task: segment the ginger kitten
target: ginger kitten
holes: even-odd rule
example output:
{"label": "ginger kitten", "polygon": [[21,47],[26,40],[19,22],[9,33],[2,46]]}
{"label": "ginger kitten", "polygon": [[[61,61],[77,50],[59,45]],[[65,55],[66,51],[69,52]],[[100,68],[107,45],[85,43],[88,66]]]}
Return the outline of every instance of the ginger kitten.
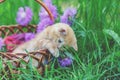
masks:
{"label": "ginger kitten", "polygon": [[18,53],[24,53],[37,51],[42,50],[48,49],[48,50],[53,56],[58,57],[59,55],[59,51],[57,46],[56,43],[50,40],[44,39],[40,39],[42,40],[37,41],[34,39],[32,39],[32,40],[20,45],[21,46],[19,46],[11,53],[15,53],[13,54]]}
{"label": "ginger kitten", "polygon": [[76,50],[78,50],[76,37],[75,36],[74,32],[70,26],[64,23],[57,23],[55,24],[47,27],[40,33],[36,34],[35,38],[17,47],[13,52],[14,53],[26,53],[25,50],[27,50],[29,52],[39,50],[42,48],[45,48],[42,46],[48,42],[50,44],[48,44],[44,47],[46,48],[54,55],[52,56],[58,57],[59,55],[58,47],[59,48],[63,46],[67,46],[65,45],[72,47]]}

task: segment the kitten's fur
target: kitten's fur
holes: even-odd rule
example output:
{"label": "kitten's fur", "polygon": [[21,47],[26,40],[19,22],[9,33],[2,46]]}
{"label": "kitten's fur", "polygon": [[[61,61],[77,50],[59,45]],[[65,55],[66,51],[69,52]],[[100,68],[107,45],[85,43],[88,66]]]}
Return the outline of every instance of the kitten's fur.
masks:
{"label": "kitten's fur", "polygon": [[[56,24],[49,26],[40,33],[36,34],[35,38],[19,46],[12,52],[14,53],[18,53],[25,52],[25,49],[29,52],[33,51],[38,50],[42,47],[41,46],[43,47],[43,44],[47,42],[45,41],[43,41],[43,43],[41,42],[42,38],[43,40],[49,40],[47,41],[51,44],[50,45],[46,45],[46,47],[49,51],[50,49],[50,48],[55,51],[51,51],[49,52],[54,52],[52,53],[53,55],[53,56],[57,57],[59,56],[58,51],[57,49],[63,46],[63,45],[67,46],[65,45],[72,47],[76,50],[78,50],[77,46],[77,42],[74,32],[70,26],[66,24],[62,23],[56,23]],[[57,46],[53,48],[54,45],[58,45]],[[37,50],[36,48],[37,46]]]}
{"label": "kitten's fur", "polygon": [[58,45],[54,42],[50,40],[44,39],[40,39],[42,40],[37,41],[34,39],[32,39],[32,40],[21,45],[12,52],[15,53],[21,53],[32,52],[42,50],[48,49],[53,56],[58,57],[59,55]]}

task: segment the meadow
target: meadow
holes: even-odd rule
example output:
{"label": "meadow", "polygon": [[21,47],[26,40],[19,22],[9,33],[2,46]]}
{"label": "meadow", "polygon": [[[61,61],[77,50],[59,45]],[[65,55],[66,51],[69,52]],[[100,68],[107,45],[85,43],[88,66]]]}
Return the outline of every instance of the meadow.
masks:
{"label": "meadow", "polygon": [[[59,13],[62,14],[66,7],[75,7],[77,10],[77,14],[74,19],[72,19],[73,24],[71,26],[75,32],[75,34],[77,38],[78,49],[79,49],[77,52],[71,48],[67,50],[72,54],[74,58],[72,66],[64,68],[60,67],[54,68],[55,65],[54,62],[51,65],[51,66],[50,70],[46,71],[44,77],[41,77],[37,71],[37,70],[30,67],[30,69],[28,70],[21,69],[22,73],[23,74],[12,74],[12,76],[10,79],[6,74],[2,75],[0,73],[0,80],[4,80],[2,79],[9,80],[41,80],[39,79],[46,80],[120,80],[120,30],[120,0],[52,0],[53,4],[57,6],[58,10]],[[16,21],[16,15],[19,7],[29,6],[33,11],[34,15],[31,23],[29,24],[38,24],[39,20],[38,15],[41,6],[33,0],[7,0],[3,3],[0,3],[0,26],[2,25],[6,25],[17,24]],[[0,71],[2,70],[1,65],[0,67]],[[2,66],[1,62],[0,60],[0,66],[1,64]]]}

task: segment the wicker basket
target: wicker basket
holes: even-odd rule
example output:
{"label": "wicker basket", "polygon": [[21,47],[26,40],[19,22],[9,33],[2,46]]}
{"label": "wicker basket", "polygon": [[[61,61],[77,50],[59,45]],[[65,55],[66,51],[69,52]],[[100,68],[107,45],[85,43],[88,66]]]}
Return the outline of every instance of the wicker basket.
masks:
{"label": "wicker basket", "polygon": [[[45,69],[45,65],[48,65],[49,63],[52,59],[52,57],[48,50],[41,50],[38,52],[31,52],[27,54],[19,53],[13,54],[6,52],[7,53],[0,52],[1,60],[2,58],[4,68],[10,72],[13,73],[19,73],[19,71],[13,68],[12,71],[8,68],[7,63],[7,61],[11,62],[11,64],[17,68],[17,67],[21,67],[21,60],[25,62],[26,63],[28,63],[30,60],[31,57],[32,59],[37,61],[39,63],[37,64],[39,65],[35,66],[38,70],[40,74],[43,74]],[[35,34],[36,28],[38,26],[34,25],[29,25],[25,27],[23,27],[19,25],[11,25],[7,26],[0,26],[0,36],[2,36],[4,38],[8,36],[9,35],[17,33],[24,33],[24,31],[29,32],[34,32]],[[46,11],[47,11],[49,15],[51,20],[55,20],[54,19],[51,13],[44,3],[38,0],[34,0],[44,7]],[[26,57],[29,57],[28,61],[27,59],[26,61]],[[39,56],[36,55],[41,55]],[[18,56],[23,56],[21,57]],[[48,62],[46,63],[43,62]]]}

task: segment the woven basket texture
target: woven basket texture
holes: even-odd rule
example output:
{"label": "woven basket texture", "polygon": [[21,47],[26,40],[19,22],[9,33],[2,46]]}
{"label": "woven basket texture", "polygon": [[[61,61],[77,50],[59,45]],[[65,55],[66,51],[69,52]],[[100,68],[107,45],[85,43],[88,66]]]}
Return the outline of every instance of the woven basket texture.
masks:
{"label": "woven basket texture", "polygon": [[[5,69],[6,70],[10,72],[8,73],[21,73],[16,69],[19,67],[27,68],[28,67],[24,65],[20,62],[22,61],[26,63],[29,63],[32,58],[32,65],[37,68],[40,74],[43,74],[45,69],[45,66],[48,65],[51,60],[52,57],[48,50],[41,50],[36,52],[31,52],[27,54],[21,53],[12,54],[7,52],[0,52],[0,56],[3,63],[3,65]],[[3,25],[1,26],[0,27],[0,35],[3,39],[4,38],[10,35],[19,33],[32,32],[36,33],[36,30],[37,26],[35,25],[28,25],[25,27],[24,27],[20,25],[9,25],[5,26],[7,25]],[[40,0],[34,0],[37,2],[42,6],[43,6],[48,13],[50,17],[51,20],[54,20],[52,15],[51,13],[44,3]],[[12,70],[9,68],[8,63],[9,62],[15,67],[13,68],[12,69]],[[3,72],[4,74],[4,71]]]}

